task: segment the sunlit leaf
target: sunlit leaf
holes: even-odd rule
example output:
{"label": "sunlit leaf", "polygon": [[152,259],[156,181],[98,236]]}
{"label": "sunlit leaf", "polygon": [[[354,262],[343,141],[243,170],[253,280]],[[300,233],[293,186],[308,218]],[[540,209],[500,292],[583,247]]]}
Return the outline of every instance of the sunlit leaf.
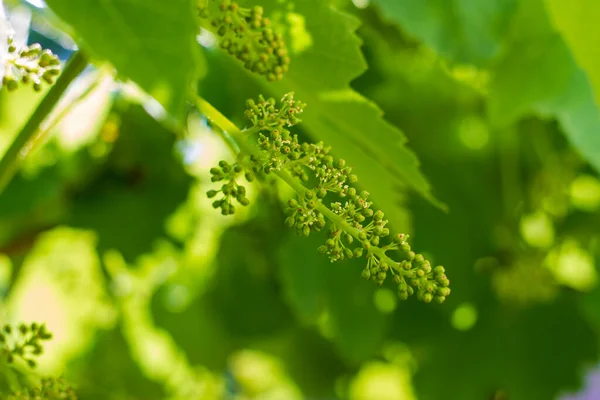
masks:
{"label": "sunlit leaf", "polygon": [[597,45],[600,41],[600,31],[598,28],[597,23],[600,18],[600,3],[593,0],[580,0],[565,2],[558,0],[545,0],[551,20],[566,42],[579,66],[585,71],[594,88],[596,104],[600,104],[600,53]]}
{"label": "sunlit leaf", "polygon": [[382,118],[382,113],[378,106],[349,87],[351,81],[367,69],[360,49],[361,41],[354,32],[358,26],[358,20],[332,8],[326,2],[310,0],[298,2],[292,13],[287,13],[287,22],[291,24],[290,41],[298,38],[298,24],[301,28],[301,36],[306,44],[291,54],[292,64],[283,81],[267,86],[279,96],[288,91],[295,91],[297,98],[309,105],[303,116],[303,126],[312,136],[330,145],[337,156],[345,158],[364,182],[379,181],[378,185],[365,185],[379,206],[387,210],[392,221],[397,224],[401,219],[395,217],[394,212],[400,200],[398,191],[408,188],[419,193],[436,205],[442,205],[433,196],[430,185],[420,170],[417,156],[407,147],[405,134]]}
{"label": "sunlit leaf", "polygon": [[600,171],[600,136],[596,134],[600,129],[600,110],[595,102],[592,88],[585,73],[577,64],[560,34],[553,29],[540,0],[523,3],[515,20],[513,33],[506,52],[495,68],[494,77],[491,82],[489,110],[492,121],[497,125],[504,126],[532,112],[545,116],[555,118],[559,121],[564,132],[574,146],[596,169]]}
{"label": "sunlit leaf", "polygon": [[166,2],[159,0],[142,1],[124,0],[109,0],[105,1],[87,0],[78,1],[60,0],[48,0],[48,4],[55,13],[73,28],[75,39],[79,41],[84,50],[103,60],[107,60],[115,66],[120,75],[131,79],[162,104],[165,109],[181,123],[184,116],[186,99],[203,68],[196,41],[198,31],[192,1],[188,0],[178,0]]}
{"label": "sunlit leaf", "polygon": [[443,0],[377,0],[379,4],[387,17],[398,23],[411,34],[420,39],[442,56],[456,62],[481,65],[487,62],[499,54],[504,36],[507,32],[510,18],[518,0],[465,0],[450,2]]}

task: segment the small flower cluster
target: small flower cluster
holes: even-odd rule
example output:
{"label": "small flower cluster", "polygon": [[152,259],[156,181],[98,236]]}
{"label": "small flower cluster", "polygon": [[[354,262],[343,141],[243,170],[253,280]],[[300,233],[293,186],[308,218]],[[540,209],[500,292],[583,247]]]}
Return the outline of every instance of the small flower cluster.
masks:
{"label": "small flower cluster", "polygon": [[19,87],[19,83],[26,84],[31,83],[35,91],[40,91],[42,88],[42,82],[49,84],[53,83],[55,78],[60,74],[60,59],[49,50],[43,50],[41,46],[37,43],[19,48],[14,44],[13,40],[10,36],[8,39],[8,53],[4,68],[3,86],[6,86],[8,90],[12,91]]}
{"label": "small flower cluster", "polygon": [[302,121],[296,116],[304,111],[306,104],[295,100],[293,93],[287,93],[282,97],[280,108],[276,108],[276,102],[274,98],[266,99],[260,94],[257,102],[251,99],[246,101],[246,105],[247,109],[245,113],[246,117],[251,121],[254,127],[267,131],[271,134],[277,135],[278,132],[285,137],[289,137],[290,131],[284,128],[294,126]]}
{"label": "small flower cluster", "polygon": [[4,325],[0,334],[0,353],[4,355],[8,363],[12,363],[15,357],[21,358],[32,368],[37,365],[33,357],[42,354],[43,350],[42,341],[49,340],[52,338],[52,334],[48,332],[43,324],[32,323],[31,325],[21,324],[16,328],[8,324]]}
{"label": "small flower cluster", "polygon": [[14,393],[8,396],[5,400],[76,400],[77,397],[73,388],[62,378],[43,378],[41,381],[39,386],[31,389]]}
{"label": "small flower cluster", "polygon": [[[240,154],[234,168],[222,161],[221,169],[212,169],[213,180],[230,180],[223,188],[224,198],[214,203],[216,208],[230,201],[224,188],[228,185],[228,192],[240,193],[233,174],[241,174],[244,168],[266,174],[274,172],[298,181],[292,184],[297,193],[295,197],[287,202],[285,223],[299,234],[305,236],[324,229],[328,226],[326,243],[317,250],[328,257],[332,262],[344,259],[366,257],[366,266],[362,272],[362,277],[382,285],[389,275],[398,287],[398,296],[403,300],[414,294],[422,301],[429,303],[434,299],[441,304],[450,293],[449,281],[442,266],[432,267],[422,254],[415,254],[408,243],[408,235],[402,234],[392,236],[383,212],[374,210],[367,191],[358,192],[354,185],[359,180],[343,159],[336,160],[330,153],[331,149],[320,143],[299,143],[298,137],[290,132],[288,128],[300,122],[298,116],[306,105],[295,100],[292,92],[282,98],[279,107],[274,99],[265,99],[261,96],[258,101],[248,100],[246,115],[253,125],[247,132],[258,132],[259,152],[250,155]],[[303,185],[311,181],[310,174],[315,185],[311,190]],[[210,198],[218,193],[214,190],[207,193]],[[222,166],[229,166],[225,172]],[[244,162],[247,157],[250,161]]]}
{"label": "small flower cluster", "polygon": [[301,122],[298,116],[303,110],[306,105],[295,100],[292,92],[283,96],[280,109],[275,107],[276,103],[273,98],[267,99],[260,95],[258,101],[247,100],[247,110],[245,114],[252,124],[254,129],[259,132],[258,144],[261,150],[260,154],[252,156],[251,161],[258,165],[258,169],[266,173],[285,167],[289,168],[290,172],[304,181],[308,181],[308,176],[301,166],[310,154],[322,159],[330,150],[323,148],[322,144],[316,145],[305,143],[300,144],[297,135],[292,135],[288,128]]}
{"label": "small flower cluster", "polygon": [[[244,169],[238,164],[231,165],[224,160],[219,161],[219,167],[211,168],[210,172],[212,176],[210,181],[214,182],[227,181],[222,186],[220,190],[211,190],[206,193],[209,198],[213,198],[222,192],[222,197],[214,201],[212,204],[214,208],[220,208],[223,215],[230,215],[235,213],[235,207],[232,203],[232,199],[236,199],[239,204],[246,206],[250,203],[246,195],[246,188],[238,183],[236,179],[243,173]],[[254,179],[254,174],[251,172],[245,172],[245,178],[251,183]]]}
{"label": "small flower cluster", "polygon": [[318,232],[326,226],[325,216],[315,207],[321,202],[315,195],[313,191],[308,190],[302,195],[297,195],[297,199],[290,199],[285,210],[287,217],[285,221],[286,225],[291,228],[295,228],[298,234],[305,236],[309,236],[310,233],[314,231]]}
{"label": "small flower cluster", "polygon": [[241,7],[236,2],[229,0],[221,0],[217,8],[208,0],[201,0],[197,5],[201,19],[207,20],[220,38],[220,47],[244,63],[245,68],[253,72],[264,76],[270,81],[281,80],[289,68],[290,60],[282,35],[273,31],[270,19],[263,16],[264,12],[263,7],[257,6],[250,9]]}

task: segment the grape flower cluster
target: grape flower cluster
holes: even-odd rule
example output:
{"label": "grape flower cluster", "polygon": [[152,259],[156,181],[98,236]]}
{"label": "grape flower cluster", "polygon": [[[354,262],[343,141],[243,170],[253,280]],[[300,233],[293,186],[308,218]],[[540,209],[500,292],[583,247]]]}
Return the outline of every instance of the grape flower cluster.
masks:
{"label": "grape flower cluster", "polygon": [[[223,214],[233,214],[234,208],[231,202],[234,197],[242,205],[248,205],[244,187],[235,179],[244,174],[249,182],[257,176],[276,174],[296,190],[296,196],[287,202],[285,224],[301,235],[306,236],[325,229],[327,237],[325,244],[318,248],[319,252],[329,257],[332,262],[352,258],[366,258],[366,264],[360,276],[381,286],[389,276],[397,286],[399,298],[405,299],[414,294],[422,301],[428,303],[435,300],[441,304],[450,293],[450,283],[443,266],[434,266],[420,254],[416,254],[408,242],[408,234],[392,234],[382,210],[374,210],[367,191],[358,191],[355,186],[359,179],[343,159],[334,159],[330,148],[321,143],[300,143],[297,136],[288,129],[302,121],[298,117],[306,105],[294,99],[293,92],[284,95],[279,105],[274,99],[260,96],[257,101],[248,100],[246,114],[253,126],[244,132],[258,135],[258,150],[249,154],[243,151],[239,153],[233,166],[222,160],[218,167],[211,170],[213,182],[225,181],[220,191],[210,190],[208,196],[213,197],[222,192],[224,196],[212,204],[216,208],[221,208]],[[307,187],[307,183],[314,183],[312,188]]]}
{"label": "grape flower cluster", "polygon": [[0,333],[0,352],[6,359],[7,363],[12,363],[16,357],[22,358],[31,368],[36,367],[36,363],[33,358],[43,353],[43,346],[42,342],[52,338],[52,334],[46,330],[45,324],[31,323],[30,325],[22,324],[18,325],[18,327],[14,327],[8,324],[4,325]]}
{"label": "grape flower cluster", "polygon": [[44,82],[48,84],[52,84],[61,71],[59,58],[49,50],[43,50],[40,44],[35,43],[28,46],[17,47],[10,35],[8,38],[8,53],[6,57],[4,68],[4,75],[2,81],[3,86],[6,86],[8,90],[12,91],[18,88],[19,83],[26,84],[31,83],[35,91],[40,91]]}
{"label": "grape flower cluster", "polygon": [[77,398],[74,390],[64,379],[59,377],[60,378],[43,378],[38,386],[36,387],[13,393],[6,398],[6,400],[76,400]]}
{"label": "grape flower cluster", "polygon": [[264,16],[264,9],[260,6],[255,6],[251,8],[240,7],[238,3],[230,0],[221,0],[217,6],[213,0],[200,0],[197,4],[201,21],[206,21],[205,26],[210,26],[219,37],[219,46],[244,64],[245,68],[253,72],[264,76],[270,81],[281,80],[289,68],[290,60],[286,46],[281,34],[274,31],[270,19]]}

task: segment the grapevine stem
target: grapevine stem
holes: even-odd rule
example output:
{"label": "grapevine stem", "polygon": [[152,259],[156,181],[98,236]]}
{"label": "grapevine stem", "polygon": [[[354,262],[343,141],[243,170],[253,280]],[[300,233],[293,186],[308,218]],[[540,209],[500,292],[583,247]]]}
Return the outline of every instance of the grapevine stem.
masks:
{"label": "grapevine stem", "polygon": [[25,125],[18,134],[4,155],[0,160],[0,193],[2,193],[20,166],[23,161],[29,154],[34,145],[37,140],[40,126],[48,117],[68,87],[80,73],[84,70],[88,63],[87,58],[81,51],[76,51],[69,60],[63,71],[31,116]]}
{"label": "grapevine stem", "polygon": [[[197,109],[209,120],[220,128],[219,132],[223,137],[234,155],[237,156],[239,149],[250,152],[252,150],[243,134],[251,130],[242,131],[232,122],[209,103],[198,95],[196,101]],[[336,225],[360,241],[359,235],[361,231],[351,225],[321,202],[318,202],[315,208]],[[285,170],[274,170],[273,173],[285,182],[300,195],[302,196],[309,190]],[[390,267],[399,264],[385,254],[385,250],[377,246],[371,246],[368,250],[367,256],[372,255],[376,256],[380,261],[385,261]],[[412,271],[407,271],[391,268],[392,273],[400,273],[401,275],[409,278],[413,276]],[[234,144],[230,143],[234,139]]]}

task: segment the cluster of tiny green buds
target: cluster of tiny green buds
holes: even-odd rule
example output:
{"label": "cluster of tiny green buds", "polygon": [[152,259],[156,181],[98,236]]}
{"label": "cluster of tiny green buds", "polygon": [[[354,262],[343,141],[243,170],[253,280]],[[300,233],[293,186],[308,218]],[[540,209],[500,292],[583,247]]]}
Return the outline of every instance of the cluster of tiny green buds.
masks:
{"label": "cluster of tiny green buds", "polygon": [[62,378],[58,377],[59,378],[43,378],[37,387],[13,393],[6,398],[6,400],[76,400],[77,397],[73,388]]}
{"label": "cluster of tiny green buds", "polygon": [[273,98],[265,99],[261,94],[256,102],[251,99],[247,100],[246,105],[247,109],[245,113],[246,117],[252,122],[253,126],[272,133],[278,130],[283,130],[282,135],[290,134],[285,128],[295,125],[301,122],[297,115],[301,113],[307,105],[294,99],[294,93],[291,92],[284,95],[278,109],[276,100]]}
{"label": "cluster of tiny green buds", "polygon": [[[247,132],[258,133],[259,152],[249,156],[252,171],[266,173],[276,172],[300,180],[293,185],[297,195],[287,202],[285,223],[299,234],[305,236],[325,229],[328,224],[326,243],[318,248],[319,252],[329,257],[331,262],[354,258],[366,258],[366,265],[361,275],[364,279],[371,280],[381,286],[389,276],[398,287],[398,296],[403,300],[414,294],[418,299],[427,303],[435,300],[441,304],[450,293],[449,281],[442,266],[432,267],[422,254],[415,254],[408,242],[408,234],[392,235],[383,211],[373,209],[367,191],[358,191],[354,185],[358,179],[344,159],[335,160],[330,149],[321,143],[300,143],[297,136],[287,129],[301,121],[298,117],[306,105],[294,99],[293,93],[287,93],[278,105],[274,99],[266,99],[260,95],[257,101],[248,99],[246,115],[253,125]],[[219,178],[227,176],[218,169],[215,173]],[[314,181],[314,186],[310,189],[303,184]],[[216,195],[217,191],[210,191],[208,197]]]}
{"label": "cluster of tiny green buds", "polygon": [[12,363],[16,357],[23,359],[31,368],[35,367],[36,363],[33,357],[42,354],[43,350],[42,342],[52,338],[52,334],[48,332],[43,324],[32,323],[29,325],[21,324],[16,327],[7,324],[3,326],[0,332],[0,352],[5,356],[8,363]]}
{"label": "cluster of tiny green buds", "polygon": [[317,232],[321,230],[325,227],[326,223],[324,215],[315,208],[321,202],[311,190],[305,192],[303,196],[298,195],[296,199],[290,199],[285,210],[287,217],[285,221],[286,225],[291,228],[295,228],[298,234],[308,237],[311,232]]}
{"label": "cluster of tiny green buds", "polygon": [[308,181],[308,176],[302,165],[310,157],[330,151],[319,146],[306,143],[300,144],[297,135],[292,135],[288,128],[301,122],[298,116],[304,109],[306,105],[294,99],[294,93],[287,93],[283,97],[278,108],[274,98],[266,99],[260,95],[257,101],[248,100],[246,104],[247,109],[245,114],[252,124],[254,129],[259,131],[258,143],[262,152],[258,157],[254,156],[253,161],[259,164],[259,169],[267,173],[273,170],[279,170],[285,167],[289,169],[291,173],[304,181]]}
{"label": "cluster of tiny green buds", "polygon": [[8,52],[4,67],[5,70],[2,84],[10,91],[14,90],[19,87],[19,83],[26,84],[31,83],[35,91],[41,91],[43,82],[51,85],[60,73],[60,59],[49,50],[44,50],[38,43],[18,48],[14,43],[12,37],[8,37]]}
{"label": "cluster of tiny green buds", "polygon": [[406,241],[407,235],[400,235],[395,238],[395,242],[399,245],[399,249],[405,259],[392,267],[398,271],[403,270],[409,272],[404,275],[396,274],[393,281],[398,284],[398,294],[401,299],[405,299],[416,292],[418,299],[427,303],[433,300],[439,303],[443,303],[451,291],[449,287],[450,282],[445,273],[445,268],[442,266],[432,267],[429,261],[425,259],[422,254],[416,254],[411,250],[410,246]]}
{"label": "cluster of tiny green buds", "polygon": [[[235,213],[235,207],[232,201],[234,199],[243,206],[247,206],[250,202],[246,196],[246,188],[237,182],[238,177],[245,171],[238,163],[232,165],[221,159],[218,167],[215,167],[210,170],[212,182],[224,182],[220,190],[209,190],[206,195],[210,198],[214,198],[221,193],[221,198],[213,201],[212,206],[215,208],[220,208],[223,215],[231,215]],[[251,183],[254,179],[254,174],[251,172],[244,173],[246,179]]]}
{"label": "cluster of tiny green buds", "polygon": [[209,0],[198,0],[197,5],[201,19],[207,21],[220,38],[219,45],[231,55],[234,56],[244,64],[245,68],[253,72],[264,76],[270,81],[282,80],[284,73],[288,71],[290,60],[286,46],[281,34],[273,31],[270,18],[264,17],[264,11],[262,7],[245,8],[230,0],[221,0],[217,3]]}

